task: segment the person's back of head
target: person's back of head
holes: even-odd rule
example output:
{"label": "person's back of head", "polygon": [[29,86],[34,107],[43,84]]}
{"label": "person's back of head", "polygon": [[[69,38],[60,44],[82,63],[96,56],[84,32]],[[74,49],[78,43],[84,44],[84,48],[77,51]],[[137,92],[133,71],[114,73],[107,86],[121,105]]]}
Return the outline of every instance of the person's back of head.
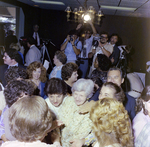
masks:
{"label": "person's back of head", "polygon": [[31,142],[39,140],[42,140],[46,135],[50,129],[50,128],[52,124],[52,117],[51,112],[46,103],[44,99],[38,96],[27,96],[27,97],[20,99],[12,105],[9,111],[9,121],[10,129],[12,134],[18,141],[25,142]]}
{"label": "person's back of head", "polygon": [[67,60],[67,56],[64,54],[65,53],[61,51],[57,51],[56,50],[55,55],[59,61],[63,64],[66,64]]}
{"label": "person's back of head", "polygon": [[36,44],[36,40],[32,37],[30,37],[27,39],[27,43],[29,43],[31,45],[35,45]]}
{"label": "person's back of head", "polygon": [[7,83],[14,79],[27,79],[28,76],[26,70],[20,67],[16,66],[10,66],[8,70],[7,68],[7,71],[5,73],[5,79]]}
{"label": "person's back of head", "polygon": [[18,100],[18,99],[28,95],[32,95],[34,92],[34,87],[32,83],[25,80],[11,80],[6,86],[4,90],[4,94],[6,102],[6,103],[8,106],[9,107]]}
{"label": "person's back of head", "polygon": [[90,119],[92,120],[93,124],[93,125],[92,129],[97,139],[100,146],[106,146],[116,144],[118,144],[122,146],[132,147],[133,145],[133,140],[131,128],[130,121],[128,114],[123,105],[123,104],[116,100],[111,98],[103,98],[96,102],[96,103],[95,107],[93,107],[90,113]]}
{"label": "person's back of head", "polygon": [[78,70],[78,65],[74,63],[71,62],[66,64],[62,67],[61,74],[61,76],[64,81],[66,81],[71,77],[72,73]]}
{"label": "person's back of head", "polygon": [[106,55],[102,54],[97,54],[98,66],[102,71],[108,71],[111,66],[111,61],[110,60]]}

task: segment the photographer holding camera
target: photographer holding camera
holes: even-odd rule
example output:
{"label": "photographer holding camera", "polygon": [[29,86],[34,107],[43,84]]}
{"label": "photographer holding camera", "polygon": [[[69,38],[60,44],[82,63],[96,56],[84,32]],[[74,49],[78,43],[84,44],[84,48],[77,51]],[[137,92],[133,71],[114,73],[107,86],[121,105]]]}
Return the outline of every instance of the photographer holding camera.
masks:
{"label": "photographer holding camera", "polygon": [[94,25],[93,24],[91,20],[87,21],[87,22],[90,26],[92,29],[92,30],[88,27],[86,27],[86,26],[82,28],[85,30],[84,33],[84,37],[82,42],[83,44],[81,51],[81,53],[78,58],[79,64],[79,69],[81,70],[82,74],[82,76],[80,77],[85,78],[88,70],[89,65],[89,61],[88,54],[89,53],[91,49],[94,36],[98,33],[97,32]]}
{"label": "photographer holding camera", "polygon": [[67,36],[67,37],[64,41],[64,42],[61,46],[60,50],[63,51],[64,51],[65,55],[66,53],[67,59],[67,63],[70,62],[76,63],[77,58],[75,57],[80,54],[82,47],[82,43],[83,42],[79,41],[77,30],[77,29],[75,30],[71,30]]}
{"label": "photographer holding camera", "polygon": [[109,59],[110,54],[111,55],[113,51],[113,46],[107,42],[108,40],[108,33],[103,31],[103,32],[100,33],[100,36],[95,36],[93,43],[93,45],[88,55],[89,58],[92,58],[93,56],[93,61],[90,71],[89,76],[91,72],[95,69],[94,66],[94,62],[97,56],[97,54],[103,54],[107,56]]}

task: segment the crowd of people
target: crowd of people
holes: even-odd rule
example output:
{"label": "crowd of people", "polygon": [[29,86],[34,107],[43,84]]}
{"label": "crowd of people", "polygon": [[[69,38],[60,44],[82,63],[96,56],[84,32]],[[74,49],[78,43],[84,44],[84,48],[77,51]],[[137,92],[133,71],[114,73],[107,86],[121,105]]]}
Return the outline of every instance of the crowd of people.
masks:
{"label": "crowd of people", "polygon": [[[2,147],[33,147],[31,146],[44,147],[48,146],[55,147],[80,147],[84,146],[103,147],[150,147],[150,136],[149,132],[150,126],[150,86],[141,87],[137,90],[132,87],[132,91],[139,93],[138,97],[130,94],[131,91],[126,91],[127,71],[127,64],[122,64],[121,52],[117,45],[119,38],[118,34],[112,34],[110,38],[110,42],[108,42],[108,33],[104,31],[98,34],[92,22],[88,21],[90,28],[85,28],[81,23],[75,29],[70,31],[61,46],[59,51],[56,51],[53,60],[55,66],[49,74],[41,61],[42,53],[40,49],[40,40],[38,32],[39,26],[35,25],[33,36],[27,39],[27,45],[29,49],[26,54],[17,49],[10,43],[6,48],[3,55],[4,64],[0,66],[0,136]],[[84,28],[83,37],[79,36]],[[125,48],[126,52],[128,52],[128,48]],[[132,73],[129,77],[132,79]],[[141,86],[137,81],[136,88],[138,84]]]}

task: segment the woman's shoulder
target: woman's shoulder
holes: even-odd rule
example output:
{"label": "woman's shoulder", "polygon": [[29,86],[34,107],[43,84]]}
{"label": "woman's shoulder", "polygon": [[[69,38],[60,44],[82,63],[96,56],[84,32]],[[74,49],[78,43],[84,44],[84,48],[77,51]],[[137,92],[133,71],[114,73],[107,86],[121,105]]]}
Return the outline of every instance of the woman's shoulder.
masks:
{"label": "woman's shoulder", "polygon": [[139,122],[144,123],[144,122],[147,123],[147,119],[146,118],[150,117],[146,115],[145,115],[142,110],[135,116],[135,118],[133,120],[133,125],[137,123],[141,123]]}

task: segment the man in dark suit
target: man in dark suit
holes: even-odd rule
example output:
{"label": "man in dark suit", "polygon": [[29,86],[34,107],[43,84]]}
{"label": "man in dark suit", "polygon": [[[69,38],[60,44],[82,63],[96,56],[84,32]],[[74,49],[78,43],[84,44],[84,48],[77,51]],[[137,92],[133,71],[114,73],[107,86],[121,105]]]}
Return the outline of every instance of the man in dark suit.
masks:
{"label": "man in dark suit", "polygon": [[120,55],[120,51],[117,45],[119,37],[118,34],[112,34],[110,38],[110,44],[113,45],[113,51],[111,55],[109,57],[110,61],[111,59],[112,65],[112,66],[116,66],[119,60]]}
{"label": "man in dark suit", "polygon": [[[107,82],[111,82],[117,84],[118,86],[122,86],[121,85],[124,81],[123,74],[122,76],[122,72],[119,68],[115,67],[112,67],[114,68],[110,68],[107,74]],[[125,93],[125,97],[126,96],[124,101],[123,103],[125,107],[126,111],[127,110],[131,120],[133,120],[133,118],[134,118],[136,114],[135,112],[135,108],[136,102],[135,104],[135,99],[127,93]],[[100,89],[100,87],[89,101],[93,101],[91,100],[95,101],[99,100],[98,97],[99,97]]]}
{"label": "man in dark suit", "polygon": [[[109,70],[107,74],[107,82],[111,82],[117,84],[118,86],[122,86],[121,85],[124,81],[124,79],[122,73],[122,71],[118,68],[114,67],[110,69]],[[124,105],[126,110],[127,110],[131,120],[133,120],[133,118],[134,118],[136,114],[135,111],[135,107],[136,103],[134,98],[132,97],[127,93],[125,93],[126,98],[125,99],[124,103],[123,103]]]}
{"label": "man in dark suit", "polygon": [[8,49],[10,50],[6,50],[4,54],[3,61],[4,59],[4,65],[1,65],[0,68],[0,81],[2,82],[3,86],[6,86],[7,83],[6,82],[4,76],[5,78],[5,73],[7,69],[9,69],[10,66],[18,66],[24,68],[25,68],[24,66],[20,64],[20,60],[22,60],[20,55],[17,50],[13,49]]}

